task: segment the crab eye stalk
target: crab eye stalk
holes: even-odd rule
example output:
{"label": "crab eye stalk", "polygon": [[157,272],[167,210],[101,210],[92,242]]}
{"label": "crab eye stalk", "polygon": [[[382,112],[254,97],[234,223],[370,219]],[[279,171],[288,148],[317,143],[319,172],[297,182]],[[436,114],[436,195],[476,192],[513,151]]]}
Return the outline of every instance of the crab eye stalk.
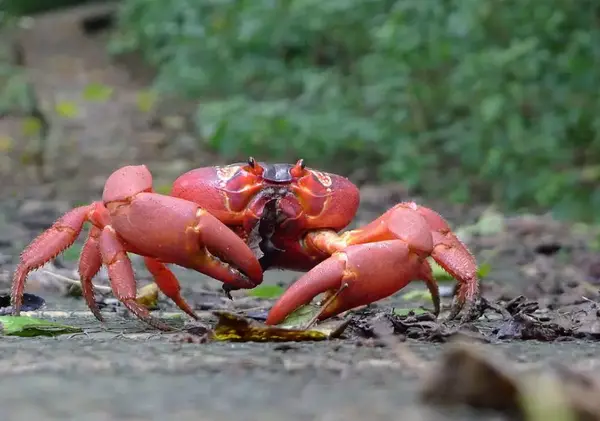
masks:
{"label": "crab eye stalk", "polygon": [[248,167],[245,169],[249,172],[255,175],[259,176],[263,173],[263,169],[260,165],[253,157],[249,157],[248,162]]}
{"label": "crab eye stalk", "polygon": [[294,165],[290,171],[293,177],[300,177],[304,175],[306,166],[304,161],[303,159],[299,159],[295,165]]}

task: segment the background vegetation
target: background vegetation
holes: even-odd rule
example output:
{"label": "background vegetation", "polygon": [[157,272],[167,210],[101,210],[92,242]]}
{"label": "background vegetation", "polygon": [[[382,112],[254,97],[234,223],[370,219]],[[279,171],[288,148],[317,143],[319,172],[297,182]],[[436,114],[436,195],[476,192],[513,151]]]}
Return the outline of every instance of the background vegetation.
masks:
{"label": "background vegetation", "polygon": [[251,154],[274,160],[292,160],[302,156],[311,164],[346,173],[360,167],[375,181],[400,180],[419,193],[456,201],[492,201],[513,210],[530,209],[552,209],[557,216],[599,221],[600,210],[600,6],[592,0],[448,0],[442,1],[408,0],[122,0],[119,21],[110,47],[114,53],[138,51],[159,70],[155,88],[199,101],[196,125],[200,145],[214,148],[232,159]]}

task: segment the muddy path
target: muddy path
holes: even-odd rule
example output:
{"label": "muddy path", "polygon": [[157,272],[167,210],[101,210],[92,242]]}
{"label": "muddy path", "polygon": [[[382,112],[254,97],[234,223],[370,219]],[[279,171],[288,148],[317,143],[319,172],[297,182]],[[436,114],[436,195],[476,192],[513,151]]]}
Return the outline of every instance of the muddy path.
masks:
{"label": "muddy path", "polygon": [[[598,368],[600,258],[598,234],[588,227],[562,223],[540,216],[505,217],[485,208],[463,208],[429,201],[425,204],[439,210],[451,222],[488,272],[482,282],[481,316],[468,326],[442,325],[425,317],[392,315],[394,309],[408,310],[431,306],[423,293],[407,300],[406,292],[425,290],[419,282],[370,308],[344,316],[353,319],[343,338],[320,342],[282,343],[204,343],[184,331],[160,335],[135,321],[111,297],[103,297],[106,325],[94,319],[80,297],[73,297],[69,285],[48,272],[73,279],[82,238],[65,254],[31,275],[26,290],[46,299],[44,307],[30,314],[85,329],[83,334],[44,338],[1,337],[0,344],[0,404],[4,420],[26,419],[67,420],[261,419],[317,420],[392,419],[400,415],[409,420],[483,419],[481,414],[467,408],[439,409],[420,403],[421,378],[415,365],[401,357],[395,344],[403,344],[422,361],[435,362],[455,337],[468,338],[516,362],[550,366],[555,363],[577,364],[594,373]],[[20,250],[67,209],[98,198],[106,175],[123,163],[148,163],[159,184],[168,184],[182,171],[221,160],[192,146],[183,124],[170,125],[172,114],[185,115],[185,110],[167,106],[151,118],[135,109],[135,95],[147,86],[146,73],[106,59],[103,34],[83,38],[79,23],[94,7],[44,16],[20,36],[41,104],[49,109],[58,97],[75,101],[83,86],[94,81],[117,85],[117,94],[107,103],[80,106],[83,111],[77,119],[65,121],[50,112],[52,139],[77,139],[76,143],[60,143],[48,165],[50,177],[40,180],[34,168],[23,163],[27,142],[2,157],[0,201],[0,293],[7,293]],[[215,326],[215,309],[245,314],[267,310],[273,300],[254,298],[239,290],[230,301],[220,291],[220,284],[197,273],[176,269],[186,299],[202,314],[204,323]],[[371,221],[395,203],[411,198],[400,185],[361,186],[362,204],[353,227]],[[187,320],[173,304],[161,297],[155,314],[184,328]],[[267,272],[264,283],[286,286],[299,276],[296,272]],[[21,117],[0,120],[1,132],[19,140]],[[148,284],[151,278],[134,255],[133,260],[139,285]],[[445,282],[443,303],[447,311],[453,282]],[[102,271],[93,282],[107,286],[106,272]],[[484,416],[490,420],[499,418],[493,413]]]}

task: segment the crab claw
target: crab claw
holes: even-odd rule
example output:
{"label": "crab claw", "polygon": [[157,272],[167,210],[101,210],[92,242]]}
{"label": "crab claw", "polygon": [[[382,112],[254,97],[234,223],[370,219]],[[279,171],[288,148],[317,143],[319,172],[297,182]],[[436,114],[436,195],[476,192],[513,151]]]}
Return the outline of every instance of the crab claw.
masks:
{"label": "crab claw", "polygon": [[111,214],[111,224],[121,238],[125,240],[132,252],[141,255],[156,258],[164,263],[170,263],[196,270],[237,288],[252,288],[262,282],[262,270],[258,261],[251,250],[244,241],[212,214],[190,201],[175,197],[152,193],[152,176],[144,165],[124,167],[116,171],[107,179],[103,195],[103,200]]}
{"label": "crab claw", "polygon": [[[197,209],[195,223],[190,229],[190,243],[194,246],[198,245],[197,256],[202,257],[195,269],[223,282],[232,288],[241,289],[254,288],[262,282],[262,269],[254,254],[244,241],[212,215],[204,210]],[[186,257],[185,260],[187,264],[193,266]]]}
{"label": "crab claw", "polygon": [[[398,204],[367,225],[340,235],[330,230],[313,231],[307,235],[304,242],[308,253],[331,254],[328,258],[312,269],[291,286],[273,307],[267,319],[267,324],[278,324],[297,308],[308,303],[320,293],[327,292],[328,296],[319,315],[320,320],[339,314],[344,311],[388,297],[415,280],[424,280],[431,294],[437,316],[440,310],[438,287],[427,259],[431,257],[444,269],[458,281],[458,288],[449,319],[455,318],[466,304],[473,304],[478,293],[477,264],[472,254],[451,230],[448,224],[438,213],[412,202]],[[470,311],[466,311],[463,321],[470,316]]]}
{"label": "crab claw", "polygon": [[289,288],[270,310],[265,324],[274,325],[281,323],[288,315],[299,307],[310,303],[313,298],[322,293],[328,293],[325,306],[317,319],[322,320],[359,306],[365,305],[390,296],[414,280],[420,279],[424,280],[431,294],[436,315],[440,312],[440,301],[438,287],[432,275],[430,265],[415,253],[411,251],[407,243],[401,240],[384,241],[350,246],[341,251],[337,252],[305,274]]}

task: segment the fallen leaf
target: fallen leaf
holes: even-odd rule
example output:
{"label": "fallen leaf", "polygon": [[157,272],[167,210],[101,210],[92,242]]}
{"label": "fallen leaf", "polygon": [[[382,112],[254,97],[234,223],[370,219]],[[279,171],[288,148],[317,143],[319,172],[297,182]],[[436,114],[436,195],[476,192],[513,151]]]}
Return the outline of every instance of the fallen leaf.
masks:
{"label": "fallen leaf", "polygon": [[293,312],[288,315],[278,326],[284,328],[290,328],[294,329],[305,325],[320,311],[320,307],[312,304],[308,304],[300,307]]}
{"label": "fallen leaf", "polygon": [[138,109],[143,112],[147,113],[151,111],[154,107],[156,103],[158,98],[156,92],[150,91],[139,91],[136,100]]}
{"label": "fallen leaf", "polygon": [[[308,304],[297,309],[288,315],[284,321],[277,325],[277,327],[288,329],[305,329],[305,326],[320,312],[321,307],[316,305]],[[337,337],[343,332],[349,321],[342,321],[334,319],[329,319],[319,323],[311,328],[311,330],[321,332],[331,337]]]}
{"label": "fallen leaf", "polygon": [[249,290],[247,295],[259,298],[263,298],[267,299],[272,298],[276,298],[282,295],[285,290],[284,288],[278,285],[259,285],[253,289]]}
{"label": "fallen leaf", "polygon": [[97,83],[93,83],[86,86],[83,92],[83,98],[88,101],[95,102],[104,102],[110,99],[113,94],[114,89],[108,86]]}
{"label": "fallen leaf", "polygon": [[14,141],[11,137],[7,136],[0,136],[0,152],[9,152],[13,149],[14,145]]}
{"label": "fallen leaf", "polygon": [[482,279],[488,276],[491,271],[491,265],[488,263],[484,263],[479,265],[477,273],[479,278]]}
{"label": "fallen leaf", "polygon": [[403,316],[416,315],[428,313],[426,310],[418,308],[408,308],[410,309],[404,308],[394,308],[392,313],[398,316]]}
{"label": "fallen leaf", "polygon": [[71,333],[79,333],[83,331],[82,329],[75,327],[60,324],[44,320],[26,316],[0,316],[0,329],[3,335],[10,336],[32,337],[41,336],[54,336]]}
{"label": "fallen leaf", "polygon": [[40,119],[35,117],[26,117],[22,123],[22,132],[24,136],[35,136],[39,135],[42,129],[42,123]]}
{"label": "fallen leaf", "polygon": [[432,301],[431,294],[428,290],[424,290],[418,289],[420,290],[416,290],[410,291],[406,293],[401,296],[403,300],[408,301],[412,301],[423,300]]}
{"label": "fallen leaf", "polygon": [[159,289],[156,283],[151,283],[139,289],[137,293],[136,301],[143,306],[149,309],[153,309],[157,308],[158,304]]}
{"label": "fallen leaf", "polygon": [[212,313],[220,318],[212,333],[212,339],[219,341],[246,342],[289,342],[312,341],[320,341],[334,338],[339,336],[347,326],[349,322],[338,323],[338,328],[334,330],[330,328],[324,331],[318,328],[319,326],[309,330],[284,328],[279,326],[268,326],[251,319],[235,314],[223,311],[216,311]]}
{"label": "fallen leaf", "polygon": [[78,107],[74,102],[66,101],[62,101],[57,103],[55,107],[55,111],[63,118],[76,118],[79,113]]}

